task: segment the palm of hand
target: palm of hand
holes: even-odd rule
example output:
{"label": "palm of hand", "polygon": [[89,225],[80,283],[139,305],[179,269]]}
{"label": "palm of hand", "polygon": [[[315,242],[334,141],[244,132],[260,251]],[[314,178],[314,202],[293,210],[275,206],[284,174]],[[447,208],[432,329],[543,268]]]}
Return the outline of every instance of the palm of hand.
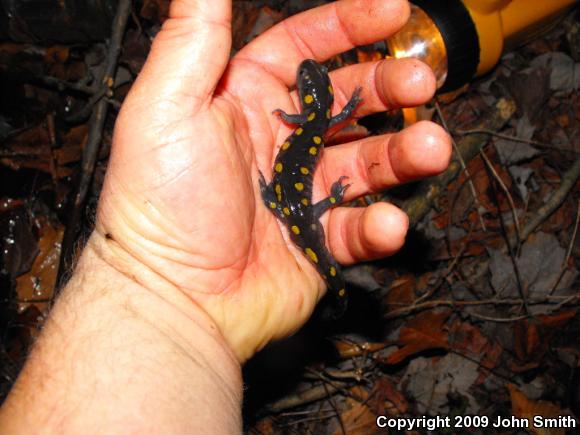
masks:
{"label": "palm of hand", "polygon": [[[105,226],[118,226],[120,221],[134,232],[130,239],[118,241],[134,256],[185,292],[207,311],[223,330],[236,330],[242,321],[231,314],[252,311],[256,330],[271,331],[269,322],[276,322],[277,327],[257,342],[258,349],[271,339],[290,333],[310,315],[323,289],[322,281],[313,267],[284,237],[280,225],[263,204],[256,180],[259,166],[266,169],[272,162],[273,148],[289,131],[271,112],[274,108],[291,106],[287,87],[256,65],[240,63],[230,66],[210,103],[192,116],[182,107],[162,99],[146,104],[131,95],[125,103],[116,128],[115,142],[130,145],[114,147],[98,219]],[[251,81],[236,81],[235,77],[252,77]],[[232,303],[236,310],[226,309]]]}

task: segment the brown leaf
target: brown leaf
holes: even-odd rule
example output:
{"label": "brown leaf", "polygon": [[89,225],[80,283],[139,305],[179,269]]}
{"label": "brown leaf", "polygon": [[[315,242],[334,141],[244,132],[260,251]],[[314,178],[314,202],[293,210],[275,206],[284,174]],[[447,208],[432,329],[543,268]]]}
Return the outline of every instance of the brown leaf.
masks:
{"label": "brown leaf", "polygon": [[500,357],[503,352],[503,348],[497,343],[493,343],[483,334],[479,328],[469,323],[458,319],[449,327],[451,347],[472,358],[480,359],[480,374],[476,382],[479,384],[485,380],[489,374],[491,369],[496,367]]}
{"label": "brown leaf", "polygon": [[529,319],[518,321],[514,326],[515,352],[519,362],[526,363],[526,367],[538,365],[541,360],[550,347],[553,337],[557,333],[572,319],[576,316],[577,310],[566,310],[553,315],[539,315],[534,319]]}
{"label": "brown leaf", "polygon": [[362,356],[371,352],[375,352],[385,348],[387,344],[380,342],[370,342],[358,343],[350,342],[343,340],[335,340],[334,343],[336,349],[340,357],[345,359],[355,357]]}
{"label": "brown leaf", "polygon": [[370,434],[374,434],[378,433],[376,422],[376,415],[364,404],[356,402],[350,409],[342,413],[341,416],[342,422],[344,426],[344,433],[341,428],[333,432],[334,435],[342,435],[343,433],[352,434],[359,434],[363,435]]}
{"label": "brown leaf", "polygon": [[540,435],[563,435],[567,432],[562,428],[536,428],[533,423],[534,416],[541,416],[547,418],[557,418],[565,415],[562,409],[557,405],[547,401],[540,400],[536,401],[528,399],[514,384],[508,384],[508,389],[510,393],[510,398],[512,406],[512,413],[515,417],[528,419],[529,425],[529,430],[534,433]]}
{"label": "brown leaf", "polygon": [[409,356],[429,349],[446,349],[449,347],[448,338],[448,333],[443,326],[452,312],[449,310],[437,310],[435,311],[428,311],[418,315],[410,321],[401,330],[399,338],[399,342],[403,347],[393,353],[386,358],[384,362],[387,364],[395,364],[399,363]]}
{"label": "brown leaf", "polygon": [[555,329],[558,330],[563,327],[571,320],[576,316],[578,310],[571,309],[559,312],[553,315],[541,315],[535,316],[541,323],[545,328],[553,330]]}
{"label": "brown leaf", "polygon": [[488,344],[488,339],[481,333],[480,329],[470,323],[464,322],[457,318],[449,328],[450,338],[453,348],[470,354],[473,356],[479,356]]}
{"label": "brown leaf", "polygon": [[63,63],[67,61],[69,57],[70,51],[69,47],[65,46],[52,46],[47,48],[44,57],[45,62],[50,64],[53,63]]}
{"label": "brown leaf", "polygon": [[481,367],[480,371],[480,375],[474,384],[478,385],[484,382],[486,378],[490,375],[491,370],[497,366],[501,356],[503,352],[503,348],[500,344],[496,342],[492,343],[490,342],[483,351],[483,357],[480,363]]}
{"label": "brown leaf", "polygon": [[43,300],[43,303],[52,296],[56,280],[60,255],[60,244],[62,240],[63,232],[63,227],[55,227],[48,223],[41,228],[42,233],[38,243],[39,251],[29,272],[17,278],[17,283],[16,287],[19,300],[34,302],[34,300]]}
{"label": "brown leaf", "polygon": [[399,309],[403,305],[410,305],[417,299],[415,292],[417,278],[412,274],[407,274],[398,278],[391,283],[388,293],[384,300],[384,303],[388,311]]}
{"label": "brown leaf", "polygon": [[384,415],[387,408],[385,403],[387,402],[391,403],[396,408],[399,413],[403,414],[408,411],[408,403],[405,397],[396,387],[389,378],[384,376],[380,378],[376,381],[370,394],[369,393],[370,398],[367,403],[375,414],[376,415]]}

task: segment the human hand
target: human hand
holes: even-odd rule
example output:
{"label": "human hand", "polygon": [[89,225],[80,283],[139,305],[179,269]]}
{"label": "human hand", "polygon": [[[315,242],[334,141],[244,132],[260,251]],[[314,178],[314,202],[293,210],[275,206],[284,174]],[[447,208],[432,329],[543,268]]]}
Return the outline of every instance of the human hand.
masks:
{"label": "human hand", "polygon": [[[408,4],[401,0],[346,0],[322,6],[284,20],[248,45],[230,60],[231,32],[230,27],[231,1],[223,0],[208,1],[172,1],[170,16],[156,37],[147,62],[122,107],[115,130],[113,148],[99,206],[94,238],[112,250],[106,261],[160,297],[183,301],[157,289],[161,287],[183,295],[193,303],[184,309],[202,310],[215,324],[241,363],[270,341],[291,334],[305,322],[324,293],[324,282],[302,253],[291,244],[283,228],[262,202],[258,185],[258,168],[269,178],[276,151],[290,131],[271,111],[279,108],[293,114],[299,111],[296,95],[287,89],[294,84],[296,67],[305,57],[321,61],[353,47],[383,39],[398,29],[408,19]],[[399,133],[368,138],[326,149],[314,177],[314,199],[326,196],[332,183],[342,175],[350,177],[345,200],[444,170],[450,157],[450,142],[445,132],[433,123],[419,123]],[[356,111],[357,117],[398,107],[419,105],[432,97],[436,83],[429,68],[415,60],[386,60],[345,67],[330,73],[335,91],[334,115],[345,103],[355,87],[361,86],[363,103]],[[366,208],[335,208],[322,217],[331,254],[343,265],[389,255],[402,246],[408,225],[406,215],[390,204],[378,203]],[[131,259],[132,267],[126,268],[127,260],[115,261],[120,256]]]}

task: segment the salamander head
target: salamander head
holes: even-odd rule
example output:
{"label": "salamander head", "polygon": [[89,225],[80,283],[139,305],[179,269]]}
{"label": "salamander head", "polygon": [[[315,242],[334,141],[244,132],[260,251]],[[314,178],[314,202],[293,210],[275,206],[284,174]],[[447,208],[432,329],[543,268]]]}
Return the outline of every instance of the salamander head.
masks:
{"label": "salamander head", "polygon": [[333,102],[333,95],[327,68],[311,59],[306,59],[300,65],[297,72],[297,87],[301,101],[302,107],[314,105],[325,110],[331,107]]}

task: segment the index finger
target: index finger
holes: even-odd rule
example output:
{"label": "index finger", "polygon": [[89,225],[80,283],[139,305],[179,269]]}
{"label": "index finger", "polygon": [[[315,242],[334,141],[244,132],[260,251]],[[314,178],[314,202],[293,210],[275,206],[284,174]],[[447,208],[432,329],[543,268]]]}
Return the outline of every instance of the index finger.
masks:
{"label": "index finger", "polygon": [[233,61],[240,60],[253,62],[260,65],[288,86],[295,84],[296,68],[302,60],[309,58],[322,62],[335,55],[359,45],[369,44],[386,38],[394,33],[407,21],[409,14],[409,3],[405,0],[342,0],[311,9],[291,17],[277,24],[238,52]]}

